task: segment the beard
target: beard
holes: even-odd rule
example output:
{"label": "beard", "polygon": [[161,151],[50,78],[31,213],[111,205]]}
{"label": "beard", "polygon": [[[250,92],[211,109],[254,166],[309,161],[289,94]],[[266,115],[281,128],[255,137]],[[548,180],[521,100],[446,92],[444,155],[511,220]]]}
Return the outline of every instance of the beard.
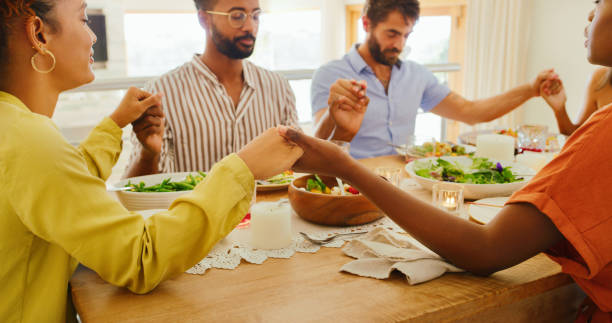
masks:
{"label": "beard", "polygon": [[[371,35],[367,42],[368,48],[371,54],[375,61],[379,63],[384,65],[391,66],[395,65],[399,61],[399,54],[402,52],[394,48],[390,49],[382,50],[380,45],[374,35]],[[397,53],[398,55],[392,55]]]}
{"label": "beard", "polygon": [[218,50],[224,55],[231,59],[243,59],[247,58],[251,56],[254,50],[254,44],[251,48],[245,49],[241,49],[238,43],[242,40],[250,39],[255,42],[256,38],[250,33],[243,36],[237,37],[233,39],[226,37],[218,30],[214,24],[212,26],[212,38],[213,42]]}

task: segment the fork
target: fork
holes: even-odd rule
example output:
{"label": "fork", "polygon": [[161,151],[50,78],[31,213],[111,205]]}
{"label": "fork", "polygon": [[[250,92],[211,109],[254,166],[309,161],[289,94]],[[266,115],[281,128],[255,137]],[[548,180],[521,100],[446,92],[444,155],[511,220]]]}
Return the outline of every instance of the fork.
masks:
{"label": "fork", "polygon": [[328,237],[324,239],[316,239],[309,236],[305,233],[303,232],[299,232],[304,238],[314,244],[321,245],[323,245],[331,242],[337,238],[339,237],[346,236],[351,236],[364,234],[369,232],[366,231],[364,232],[340,233]]}

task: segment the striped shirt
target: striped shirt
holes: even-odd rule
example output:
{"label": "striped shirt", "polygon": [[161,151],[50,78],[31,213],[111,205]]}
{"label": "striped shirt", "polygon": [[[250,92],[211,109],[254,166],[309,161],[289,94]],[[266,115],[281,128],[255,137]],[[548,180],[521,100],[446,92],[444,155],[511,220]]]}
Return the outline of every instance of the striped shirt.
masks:
{"label": "striped shirt", "polygon": [[[165,95],[162,102],[166,120],[159,169],[162,173],[196,171],[208,171],[214,164],[230,154],[238,151],[253,139],[268,129],[279,125],[298,126],[294,95],[287,80],[280,75],[257,66],[247,60],[243,60],[244,84],[237,107],[214,73],[203,63],[198,54],[191,61],[151,82],[144,86],[146,90],[154,93],[161,92]],[[131,155],[129,165],[136,161],[142,147],[133,133],[131,140],[134,148]]]}

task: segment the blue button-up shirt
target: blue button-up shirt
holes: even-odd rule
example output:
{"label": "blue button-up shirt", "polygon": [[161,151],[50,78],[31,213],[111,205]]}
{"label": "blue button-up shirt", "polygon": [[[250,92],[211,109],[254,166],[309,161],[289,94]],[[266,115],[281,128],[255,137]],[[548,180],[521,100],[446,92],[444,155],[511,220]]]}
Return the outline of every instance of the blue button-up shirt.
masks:
{"label": "blue button-up shirt", "polygon": [[430,111],[449,95],[450,89],[439,82],[435,76],[426,67],[411,61],[403,61],[393,66],[391,76],[388,93],[369,66],[354,47],[351,51],[340,60],[330,62],[318,69],[313,78],[311,93],[311,101],[314,115],[318,111],[328,107],[328,102],[330,87],[337,79],[345,79],[366,80],[368,85],[367,94],[370,100],[361,128],[351,143],[350,152],[354,158],[365,158],[396,154],[395,150],[387,144],[391,142],[398,145],[405,144],[408,135],[414,134],[416,118],[419,107],[426,111]]}

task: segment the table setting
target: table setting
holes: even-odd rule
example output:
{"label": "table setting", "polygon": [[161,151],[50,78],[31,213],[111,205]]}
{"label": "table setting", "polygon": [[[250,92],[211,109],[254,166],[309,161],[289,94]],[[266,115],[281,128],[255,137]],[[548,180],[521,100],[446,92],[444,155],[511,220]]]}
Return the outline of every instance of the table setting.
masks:
{"label": "table setting", "polygon": [[566,137],[549,131],[546,125],[519,125],[515,130],[511,128],[507,129],[500,128],[463,133],[459,137],[459,143],[441,142],[427,136],[410,135],[404,144],[389,142],[406,161],[405,172],[424,189],[432,193],[432,204],[456,215],[463,216],[477,223],[486,224],[500,211],[509,196],[523,187],[551,160],[558,154],[565,142]]}
{"label": "table setting", "polygon": [[[202,275],[212,268],[231,270],[236,269],[241,263],[264,264],[268,258],[283,259],[291,258],[297,253],[316,253],[322,248],[342,248],[344,254],[354,259],[337,270],[365,277],[380,279],[388,278],[391,272],[396,270],[404,274],[408,283],[416,284],[436,278],[448,271],[455,272],[462,271],[448,263],[407,234],[366,198],[348,184],[337,184],[336,178],[313,175],[303,175],[296,178],[293,174],[283,174],[293,177],[288,186],[287,197],[276,201],[265,201],[252,204],[249,213],[237,228],[215,246],[204,259],[185,273]],[[175,197],[186,191],[168,192],[159,192],[159,187],[171,186],[175,183],[188,183],[205,178],[206,173],[177,173],[127,179],[116,183],[108,190],[116,192],[126,207],[131,210],[138,210],[145,218],[167,208]],[[401,168],[391,167],[375,167],[373,171],[406,191],[421,189],[418,183],[401,175]],[[147,199],[153,205],[162,205],[161,209],[145,209]],[[320,181],[312,191],[306,189],[315,180]],[[387,253],[396,254],[399,250],[405,255],[397,259]],[[336,190],[342,185],[344,193],[332,193],[330,188]],[[125,191],[121,187],[134,188],[134,191]],[[258,191],[264,195],[268,190]],[[140,204],[133,202],[135,197]],[[318,185],[327,186],[321,189]]]}
{"label": "table setting", "polygon": [[[409,284],[419,283],[439,276],[448,271],[455,272],[459,270],[410,237],[364,196],[355,189],[336,178],[314,175],[285,172],[258,184],[253,196],[279,191],[281,199],[252,203],[250,212],[236,229],[214,247],[204,259],[186,272],[202,275],[212,268],[234,270],[242,263],[263,264],[270,258],[281,259],[291,258],[297,253],[316,253],[322,248],[342,248],[344,254],[354,259],[337,270],[383,280],[393,271],[404,273]],[[376,173],[406,191],[426,191],[431,193],[430,203],[450,213],[485,225],[500,211],[510,195],[525,186],[543,164],[541,153],[536,151],[542,145],[543,127],[519,127],[524,132],[503,134],[483,132],[475,137],[475,146],[436,142],[433,138],[410,136],[406,144],[395,147],[407,163],[402,168],[380,165],[370,168]],[[187,191],[205,178],[206,172],[162,174],[123,180],[108,188],[116,193],[121,201],[129,210],[141,210],[144,217],[155,213],[151,209],[166,209],[174,199]],[[526,152],[539,156],[515,155],[516,147],[531,147]],[[339,146],[348,149],[349,143],[339,142]],[[397,259],[388,255],[405,254]],[[417,268],[430,268],[423,271]]]}
{"label": "table setting", "polygon": [[[455,271],[430,254],[386,217],[364,225],[343,227],[322,225],[310,222],[297,215],[288,202],[288,190],[256,192],[256,201],[280,203],[291,208],[291,243],[288,248],[265,250],[251,248],[253,214],[217,245],[206,261],[190,269],[190,273],[185,273],[165,282],[149,295],[135,295],[126,290],[107,284],[94,272],[85,268],[78,269],[71,281],[73,299],[77,309],[88,322],[104,321],[111,317],[121,321],[134,316],[154,322],[172,321],[180,317],[187,320],[196,312],[212,320],[222,320],[230,315],[238,320],[248,320],[255,311],[266,320],[294,321],[299,319],[316,320],[341,316],[349,320],[380,318],[380,309],[399,320],[441,320],[462,315],[475,315],[484,311],[507,308],[507,300],[517,301],[532,296],[540,298],[547,304],[554,304],[559,295],[572,295],[571,279],[561,274],[558,265],[541,255],[489,277],[479,277],[459,272],[449,275],[444,274]],[[382,176],[385,172],[377,168],[394,169],[386,176],[392,183],[395,170],[400,170],[399,185],[403,190],[424,201],[432,203],[432,192],[422,188],[420,184],[406,174],[404,157],[394,155],[361,160],[363,165]],[[478,201],[465,200],[458,216],[478,222],[467,213],[477,206],[498,212],[502,205],[475,205]],[[366,299],[353,298],[351,302],[332,303],[315,301],[329,298],[342,299],[343,295],[363,295],[364,291],[372,291]],[[460,197],[446,199],[447,207],[459,201]],[[149,210],[137,212],[145,216],[157,213]],[[313,306],[314,301],[318,311],[305,311]],[[241,311],[236,312],[235,302],[241,304]],[[170,303],[176,311],[164,310]],[[420,270],[412,270],[411,264],[417,264]],[[224,250],[232,256],[220,257]],[[300,248],[310,250],[301,253]],[[410,246],[419,246],[414,251]],[[407,239],[409,244],[400,240]]]}

